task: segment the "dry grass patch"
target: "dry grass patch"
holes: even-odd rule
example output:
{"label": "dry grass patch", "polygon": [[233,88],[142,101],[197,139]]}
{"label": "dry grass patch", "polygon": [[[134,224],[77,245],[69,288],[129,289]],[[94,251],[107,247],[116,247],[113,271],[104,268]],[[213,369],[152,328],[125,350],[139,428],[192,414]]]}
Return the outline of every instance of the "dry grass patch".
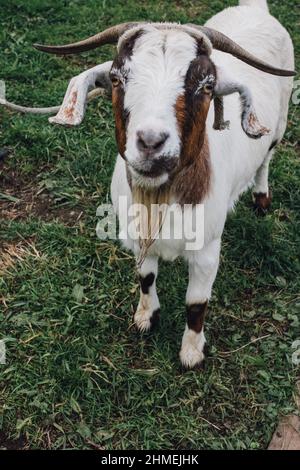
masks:
{"label": "dry grass patch", "polygon": [[19,262],[25,263],[28,258],[39,260],[45,255],[40,254],[36,248],[34,244],[33,240],[23,240],[18,242],[12,242],[8,243],[4,242],[1,246],[0,261],[0,276],[5,276],[8,272],[16,269]]}

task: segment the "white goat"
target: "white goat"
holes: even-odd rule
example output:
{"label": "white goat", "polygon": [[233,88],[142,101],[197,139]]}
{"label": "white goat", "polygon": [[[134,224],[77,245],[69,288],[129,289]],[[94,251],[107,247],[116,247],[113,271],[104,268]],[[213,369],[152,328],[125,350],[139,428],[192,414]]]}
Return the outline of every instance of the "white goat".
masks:
{"label": "white goat", "polygon": [[[115,27],[79,43],[65,46],[36,46],[39,50],[61,54],[79,52],[119,39],[117,59],[88,70],[71,81],[62,106],[57,116],[51,122],[74,125],[82,122],[88,92],[99,85],[109,88],[109,73],[112,84],[112,97],[116,122],[116,133],[119,151],[111,185],[111,197],[116,210],[121,196],[127,196],[129,203],[148,197],[150,201],[161,200],[159,195],[164,194],[169,204],[178,202],[180,206],[174,224],[181,224],[181,215],[186,210],[183,204],[193,204],[189,224],[198,203],[203,203],[205,219],[203,249],[187,250],[187,239],[158,239],[148,246],[139,269],[141,289],[139,303],[134,318],[135,323],[141,331],[149,330],[158,316],[160,305],[156,290],[156,281],[159,257],[172,260],[179,256],[185,257],[189,266],[189,282],[186,296],[187,320],[180,353],[181,363],[188,368],[198,366],[204,359],[203,349],[205,341],[203,325],[207,305],[218,269],[222,234],[228,211],[232,209],[240,194],[252,184],[255,205],[265,211],[271,200],[268,185],[268,169],[275,145],[282,140],[286,126],[289,100],[292,90],[294,62],[293,46],[289,34],[269,12],[266,0],[241,0],[239,6],[226,9],[210,19],[204,27],[164,23],[128,24]],[[141,243],[131,237],[128,228],[129,212],[120,212],[118,216],[125,245],[140,257]],[[219,132],[229,126],[223,120],[223,95],[225,113],[230,123],[230,129]],[[214,98],[215,116],[210,104]]]}

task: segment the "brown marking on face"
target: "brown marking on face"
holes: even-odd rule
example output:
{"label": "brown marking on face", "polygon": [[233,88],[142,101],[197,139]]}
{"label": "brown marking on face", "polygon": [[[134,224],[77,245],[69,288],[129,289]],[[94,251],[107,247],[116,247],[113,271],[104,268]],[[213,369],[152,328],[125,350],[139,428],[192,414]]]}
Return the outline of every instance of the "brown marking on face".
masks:
{"label": "brown marking on face", "polygon": [[205,317],[207,309],[207,305],[208,303],[207,301],[203,303],[194,304],[190,305],[187,306],[187,322],[188,328],[196,332],[196,333],[200,333],[202,330]]}
{"label": "brown marking on face", "polygon": [[203,138],[204,140],[197,153],[191,152],[188,164],[183,159],[179,169],[174,179],[174,191],[179,197],[179,204],[192,204],[194,205],[200,203],[208,193],[210,186],[211,171],[209,147],[206,133]]}
{"label": "brown marking on face", "polygon": [[201,202],[209,190],[211,170],[208,140],[205,131],[207,116],[212,98],[212,91],[208,93],[205,87],[199,89],[199,83],[207,76],[216,77],[216,70],[214,65],[205,54],[192,61],[186,77],[185,86],[185,93],[178,97],[175,106],[175,110],[178,126],[178,131],[181,137],[182,143],[182,148],[180,158],[180,164],[174,180],[174,188],[181,204],[196,204]]}
{"label": "brown marking on face", "polygon": [[121,43],[121,45],[118,56],[124,60],[124,61],[132,56],[134,47],[137,40],[138,39],[144,34],[144,32],[143,28],[141,28],[130,34],[128,38]]}
{"label": "brown marking on face", "polygon": [[126,119],[124,111],[124,91],[121,86],[113,87],[112,92],[112,102],[115,119],[115,128],[116,138],[119,154],[124,158],[126,147]]}
{"label": "brown marking on face", "polygon": [[185,122],[186,116],[186,106],[184,93],[177,98],[175,106],[176,119],[177,121],[178,129],[180,137],[184,136],[183,135]]}
{"label": "brown marking on face", "polygon": [[77,100],[78,94],[77,90],[76,90],[71,93],[71,97],[70,102],[64,111],[64,115],[65,115],[67,119],[71,119],[73,116]]}
{"label": "brown marking on face", "polygon": [[115,119],[116,137],[119,152],[123,159],[125,158],[126,142],[126,129],[129,115],[124,108],[124,98],[125,90],[124,90],[126,79],[126,72],[124,68],[126,61],[132,56],[135,43],[138,38],[142,36],[144,30],[140,29],[130,36],[126,40],[122,42],[118,54],[114,60],[112,66],[112,70],[117,70],[123,78],[120,82],[118,86],[112,86],[112,102]]}
{"label": "brown marking on face", "polygon": [[271,205],[272,199],[272,194],[269,190],[269,194],[263,193],[253,193],[254,201],[254,208],[259,214],[264,215],[266,214]]}
{"label": "brown marking on face", "polygon": [[194,162],[201,151],[205,138],[205,126],[207,115],[209,109],[210,103],[210,98],[207,96],[205,96],[200,104],[198,109],[194,115],[192,120],[190,120],[190,125],[188,129],[185,129],[185,132],[183,136],[183,142],[182,161],[183,165],[190,164]]}

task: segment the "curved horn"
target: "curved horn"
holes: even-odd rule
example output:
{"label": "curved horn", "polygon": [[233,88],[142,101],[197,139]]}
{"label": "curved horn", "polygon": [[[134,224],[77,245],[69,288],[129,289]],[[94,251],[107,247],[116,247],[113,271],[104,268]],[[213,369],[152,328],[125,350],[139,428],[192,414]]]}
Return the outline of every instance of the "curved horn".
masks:
{"label": "curved horn", "polygon": [[247,51],[221,32],[215,30],[204,26],[200,26],[193,24],[188,24],[188,26],[198,29],[202,32],[209,38],[212,43],[214,48],[216,49],[230,54],[244,62],[262,71],[273,75],[284,76],[295,76],[297,72],[293,71],[285,70],[274,67],[259,59]]}
{"label": "curved horn", "polygon": [[61,55],[73,54],[74,53],[79,53],[93,49],[105,44],[112,44],[116,43],[121,35],[128,29],[140,23],[136,22],[131,22],[129,23],[123,23],[109,28],[99,33],[84,40],[78,42],[60,46],[35,44],[33,46],[37,49],[44,52]]}

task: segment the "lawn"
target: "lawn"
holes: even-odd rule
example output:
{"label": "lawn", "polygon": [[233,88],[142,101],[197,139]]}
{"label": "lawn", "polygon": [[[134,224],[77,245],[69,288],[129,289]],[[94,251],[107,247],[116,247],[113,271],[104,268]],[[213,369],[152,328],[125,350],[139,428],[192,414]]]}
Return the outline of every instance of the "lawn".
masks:
{"label": "lawn", "polygon": [[[272,163],[270,179],[273,195],[273,208],[265,218],[256,217],[252,209],[250,193],[245,194],[226,224],[220,268],[214,288],[206,326],[209,351],[204,372],[181,372],[178,354],[185,321],[184,306],[187,270],[183,262],[161,263],[158,284],[162,307],[161,324],[154,333],[142,336],[132,327],[132,315],[138,301],[138,282],[132,257],[114,241],[100,241],[95,234],[97,205],[109,200],[109,187],[116,154],[111,104],[101,98],[89,106],[84,122],[77,130],[49,125],[46,117],[24,116],[0,109],[0,148],[10,148],[10,154],[0,162],[0,339],[6,339],[7,363],[0,366],[0,448],[199,449],[265,449],[281,415],[294,411],[293,391],[299,370],[292,363],[292,342],[300,338],[300,279],[299,272],[300,212],[299,107],[291,103],[288,129]],[[51,106],[61,103],[69,79],[84,69],[111,58],[114,50],[110,46],[78,56],[59,57],[42,54],[32,48],[32,43],[63,43],[88,36],[112,24],[129,20],[163,20],[202,23],[218,10],[237,2],[212,0],[145,1],[81,0],[0,0],[0,80],[6,80],[7,99],[25,105]],[[272,12],[288,29],[294,40],[299,68],[300,34],[296,0],[273,0],[268,2]]]}

